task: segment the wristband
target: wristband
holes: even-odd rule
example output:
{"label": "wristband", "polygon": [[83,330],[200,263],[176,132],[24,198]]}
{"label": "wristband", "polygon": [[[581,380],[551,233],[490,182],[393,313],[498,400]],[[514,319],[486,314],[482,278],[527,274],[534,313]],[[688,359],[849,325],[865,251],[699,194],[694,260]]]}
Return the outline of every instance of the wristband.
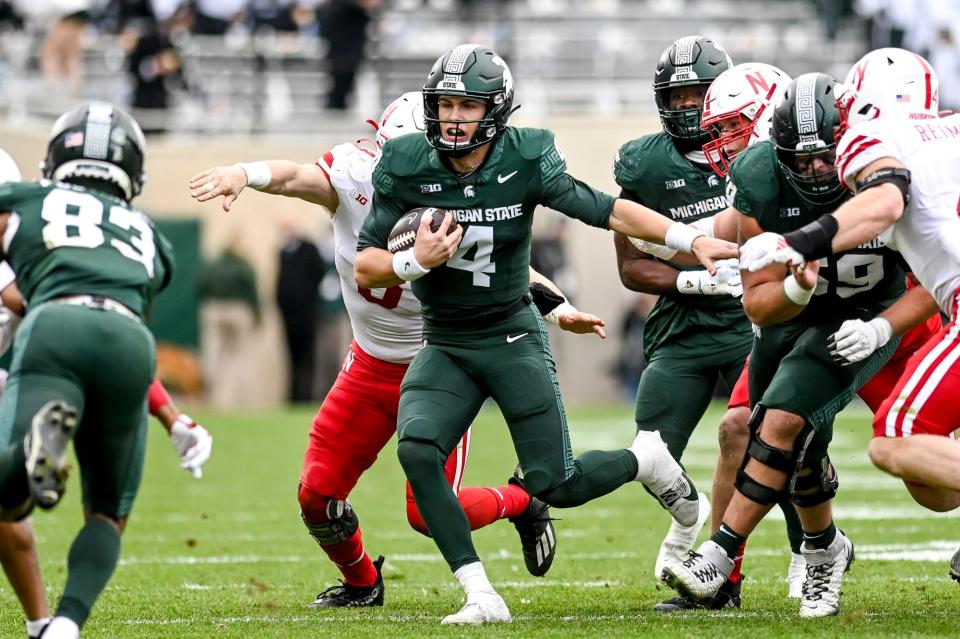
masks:
{"label": "wristband", "polygon": [[565,301],[544,316],[544,319],[549,322],[559,325],[559,316],[565,314],[578,312],[575,306],[574,306],[565,300]]}
{"label": "wristband", "polygon": [[701,230],[696,229],[679,222],[674,222],[668,229],[665,236],[665,243],[667,247],[686,253],[692,253],[692,245],[697,238],[707,234]]}
{"label": "wristband", "polygon": [[414,249],[410,248],[393,254],[393,269],[396,275],[402,279],[411,282],[429,273],[431,269],[423,267],[416,259],[414,255]]}
{"label": "wristband", "polygon": [[790,275],[784,281],[783,285],[784,295],[793,303],[799,306],[804,306],[808,304],[814,293],[815,288],[807,290],[801,286],[794,276]]}
{"label": "wristband", "polygon": [[265,162],[259,161],[250,163],[240,163],[234,164],[245,172],[247,179],[247,186],[256,190],[260,190],[268,186],[272,180],[272,172],[269,166]]}
{"label": "wristband", "polygon": [[892,335],[892,327],[889,321],[882,317],[878,316],[868,322],[874,329],[877,335],[877,348],[884,346],[890,339]]}
{"label": "wristband", "polygon": [[716,238],[716,216],[714,215],[709,217],[699,219],[692,222],[689,225],[694,228],[703,231],[710,238]]}

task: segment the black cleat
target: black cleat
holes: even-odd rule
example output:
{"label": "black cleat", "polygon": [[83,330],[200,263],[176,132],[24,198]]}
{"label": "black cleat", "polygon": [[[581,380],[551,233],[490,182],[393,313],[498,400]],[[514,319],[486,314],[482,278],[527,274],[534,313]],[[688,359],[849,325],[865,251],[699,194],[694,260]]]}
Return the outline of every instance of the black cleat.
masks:
{"label": "black cleat", "polygon": [[718,610],[741,607],[741,592],[742,575],[740,581],[734,583],[729,580],[723,584],[712,600],[702,603],[698,603],[687,597],[680,596],[656,604],[654,610],[658,612],[677,612],[700,609]]}
{"label": "black cleat", "polygon": [[309,608],[371,607],[384,605],[384,585],[382,573],[382,566],[384,562],[384,556],[380,555],[373,563],[377,571],[377,580],[372,586],[364,587],[353,586],[342,581],[339,585],[333,586],[318,594],[315,601],[306,606]]}
{"label": "black cleat", "polygon": [[958,550],[953,556],[950,563],[950,577],[954,580],[960,582],[960,550]]}
{"label": "black cleat", "polygon": [[63,401],[53,400],[44,405],[33,418],[30,430],[24,440],[24,446],[29,489],[36,505],[43,509],[50,509],[58,503],[64,492],[68,469],[66,457],[67,447],[76,429],[78,421],[76,408]]}
{"label": "black cleat", "polygon": [[[531,494],[529,506],[520,516],[509,519],[514,525],[520,537],[523,556],[527,570],[531,575],[541,577],[549,571],[555,556],[557,541],[555,530],[550,515],[550,506]],[[508,482],[523,487],[522,480],[513,476]]]}

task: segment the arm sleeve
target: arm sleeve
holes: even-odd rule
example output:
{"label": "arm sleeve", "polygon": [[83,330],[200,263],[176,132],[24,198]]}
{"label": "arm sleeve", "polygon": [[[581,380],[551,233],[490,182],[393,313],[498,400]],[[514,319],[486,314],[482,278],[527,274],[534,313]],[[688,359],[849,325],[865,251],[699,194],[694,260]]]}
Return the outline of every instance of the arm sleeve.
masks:
{"label": "arm sleeve", "polygon": [[544,185],[542,194],[541,203],[566,215],[580,220],[592,226],[605,229],[609,228],[609,219],[615,200],[613,196],[597,190],[565,173]]}

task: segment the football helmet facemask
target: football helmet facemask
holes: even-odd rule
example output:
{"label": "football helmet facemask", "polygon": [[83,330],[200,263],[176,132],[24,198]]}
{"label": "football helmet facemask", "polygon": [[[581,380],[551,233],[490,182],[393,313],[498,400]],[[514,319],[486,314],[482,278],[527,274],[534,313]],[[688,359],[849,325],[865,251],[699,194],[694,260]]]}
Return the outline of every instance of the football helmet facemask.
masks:
{"label": "football helmet facemask", "polygon": [[[712,168],[718,175],[725,177],[735,156],[741,149],[732,152],[724,148],[742,141],[745,148],[757,141],[768,139],[773,110],[791,79],[785,72],[769,64],[752,62],[737,65],[719,75],[708,90],[700,127],[710,134],[711,141],[703,145],[704,152]],[[734,130],[724,133],[717,124],[733,118],[738,119],[738,125]]]}
{"label": "football helmet facemask", "polygon": [[[506,63],[492,50],[478,45],[465,44],[456,47],[439,58],[434,65],[422,90],[427,141],[439,152],[454,157],[462,157],[475,148],[492,141],[506,129],[509,117],[513,111],[514,84],[512,75]],[[439,115],[440,96],[453,96],[467,98],[482,102],[487,106],[483,119],[458,123],[475,123],[479,125],[473,136],[465,142],[452,142],[444,139],[441,130],[445,122],[441,121]]]}
{"label": "football helmet facemask", "polygon": [[939,103],[939,82],[937,74],[927,60],[917,54],[898,48],[881,48],[866,54],[849,71],[842,86],[836,89],[836,104],[839,114],[840,125],[837,130],[837,142],[848,128],[857,124],[883,116],[914,120],[934,119],[938,117]]}
{"label": "football helmet facemask", "polygon": [[117,187],[127,202],[140,193],[146,178],[143,168],[146,144],[143,132],[135,120],[121,108],[105,102],[88,102],[68,111],[59,117],[52,128],[45,157],[40,166],[43,177],[55,181],[69,181],[79,179],[102,181]]}
{"label": "football helmet facemask", "polygon": [[834,132],[839,123],[839,114],[835,105],[835,95],[836,81],[828,75],[820,73],[807,73],[796,78],[787,87],[782,99],[773,111],[771,138],[776,150],[778,163],[787,180],[804,200],[816,205],[830,204],[840,199],[845,192],[837,176]]}
{"label": "football helmet facemask", "polygon": [[389,140],[403,135],[425,131],[422,92],[409,92],[402,95],[386,107],[378,121],[367,120],[376,130],[376,144],[379,149]]}
{"label": "football helmet facemask", "polygon": [[695,35],[680,38],[662,52],[656,68],[653,84],[656,105],[664,130],[676,139],[699,141],[701,145],[709,140],[709,135],[700,128],[703,107],[672,110],[670,98],[672,90],[678,87],[701,87],[705,89],[722,73],[733,66],[730,56],[721,46],[709,38]]}

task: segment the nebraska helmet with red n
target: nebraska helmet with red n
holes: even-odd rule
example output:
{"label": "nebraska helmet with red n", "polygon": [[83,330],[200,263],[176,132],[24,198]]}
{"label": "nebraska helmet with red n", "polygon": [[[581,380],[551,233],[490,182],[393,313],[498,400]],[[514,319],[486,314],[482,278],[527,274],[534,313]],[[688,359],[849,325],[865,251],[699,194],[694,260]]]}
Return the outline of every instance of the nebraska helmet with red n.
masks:
{"label": "nebraska helmet with red n", "polygon": [[376,143],[379,149],[390,139],[411,133],[425,132],[423,105],[423,98],[421,92],[409,92],[402,95],[386,107],[378,121],[367,120],[376,130]]}
{"label": "nebraska helmet with red n", "polygon": [[872,51],[861,58],[848,73],[842,87],[838,87],[836,103],[840,116],[840,125],[837,131],[837,141],[848,128],[865,121],[883,117],[917,120],[933,119],[938,117],[939,103],[939,83],[937,75],[927,60],[917,54],[898,48],[883,48]]}
{"label": "nebraska helmet with red n", "polygon": [[[759,140],[765,140],[769,138],[773,110],[792,78],[780,69],[766,63],[750,62],[737,65],[719,75],[710,86],[706,95],[704,109],[701,121],[701,128],[710,133],[711,141],[704,145],[703,149],[712,168],[721,176],[726,176],[729,172],[730,165],[736,153],[730,152],[724,148],[743,139],[745,147]],[[740,125],[733,131],[724,133],[717,127],[717,123],[737,117]]]}

